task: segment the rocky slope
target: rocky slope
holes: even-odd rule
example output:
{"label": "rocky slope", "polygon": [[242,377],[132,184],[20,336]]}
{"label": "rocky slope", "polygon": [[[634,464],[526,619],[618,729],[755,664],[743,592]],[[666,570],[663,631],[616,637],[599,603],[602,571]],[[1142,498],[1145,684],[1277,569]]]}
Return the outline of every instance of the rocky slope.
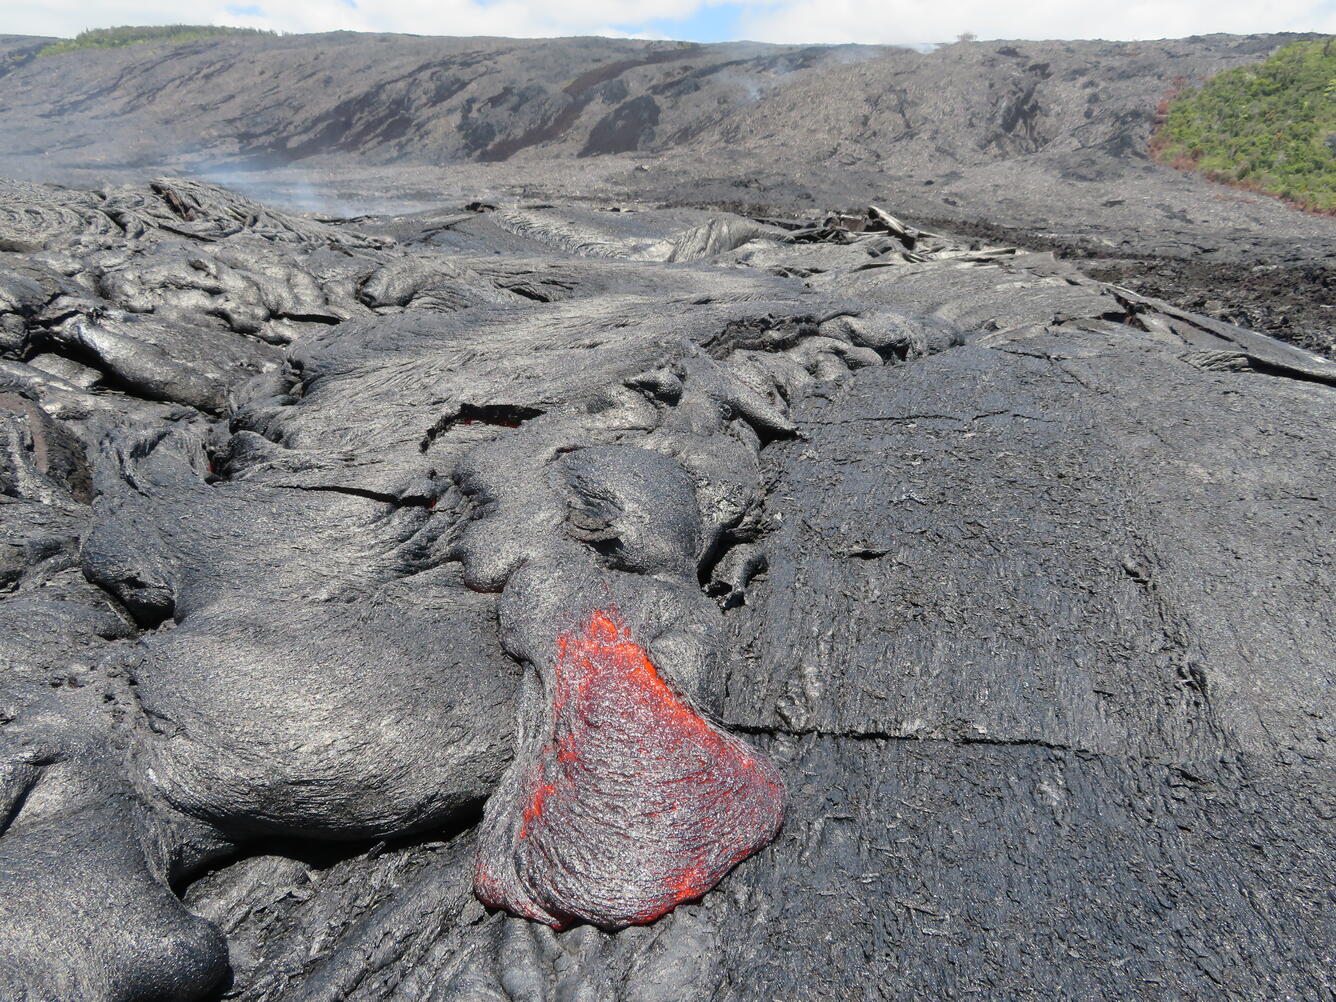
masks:
{"label": "rocky slope", "polygon": [[700,45],[603,39],[509,40],[337,34],[214,40],[172,47],[141,46],[32,60],[35,41],[12,38],[0,95],[0,131],[8,139],[0,169],[12,175],[58,179],[169,166],[235,174],[294,165],[319,187],[350,168],[396,164],[369,186],[364,175],[343,180],[348,190],[422,195],[440,182],[441,164],[506,164],[489,172],[495,185],[548,183],[556,193],[613,187],[644,197],[744,205],[773,211],[836,203],[861,189],[917,213],[1040,229],[1149,250],[1227,252],[1240,242],[1305,236],[1330,249],[1331,226],[1260,199],[1242,198],[1151,163],[1144,152],[1158,101],[1175,85],[1257,60],[1292,36],[1215,36],[1163,42],[1030,42],[951,45],[929,52],[866,46]]}
{"label": "rocky slope", "polygon": [[431,164],[466,159],[497,163],[527,152],[568,157],[673,147],[791,78],[844,62],[883,56],[886,50],[863,47],[786,47],[741,43],[708,46],[595,38],[544,40],[339,34],[217,40],[174,46],[145,45],[24,61],[10,71],[5,84],[5,128],[16,128],[14,155],[77,151],[84,162],[115,165],[157,162],[172,154],[250,160],[272,165],[324,153],[346,153],[380,164],[405,159]]}

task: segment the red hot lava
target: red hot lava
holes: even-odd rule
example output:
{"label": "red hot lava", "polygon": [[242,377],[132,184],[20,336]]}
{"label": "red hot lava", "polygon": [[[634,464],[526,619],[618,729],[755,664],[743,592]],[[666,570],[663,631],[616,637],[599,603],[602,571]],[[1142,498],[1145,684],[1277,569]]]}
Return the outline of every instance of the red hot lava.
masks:
{"label": "red hot lava", "polygon": [[784,791],[776,767],[738,738],[719,731],[699,715],[663,678],[613,608],[594,612],[580,631],[559,636],[549,686],[552,701],[551,728],[529,771],[512,830],[509,866],[495,857],[493,841],[485,838],[474,886],[484,902],[561,927],[582,919],[607,928],[649,922],[710,890],[731,868],[774,838],[782,818]]}

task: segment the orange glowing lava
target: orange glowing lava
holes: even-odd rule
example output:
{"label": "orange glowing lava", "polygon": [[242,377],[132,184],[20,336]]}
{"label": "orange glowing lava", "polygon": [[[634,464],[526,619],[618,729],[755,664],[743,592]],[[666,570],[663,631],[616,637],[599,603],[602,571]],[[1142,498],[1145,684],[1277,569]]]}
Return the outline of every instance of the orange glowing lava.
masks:
{"label": "orange glowing lava", "polygon": [[515,831],[516,881],[522,888],[510,887],[481,860],[476,887],[484,901],[560,926],[581,917],[610,927],[650,921],[711,889],[724,874],[775,836],[782,815],[783,789],[775,767],[743,742],[713,727],[666,681],[614,608],[595,610],[578,630],[558,635],[548,683],[551,696],[550,730],[531,768]]}

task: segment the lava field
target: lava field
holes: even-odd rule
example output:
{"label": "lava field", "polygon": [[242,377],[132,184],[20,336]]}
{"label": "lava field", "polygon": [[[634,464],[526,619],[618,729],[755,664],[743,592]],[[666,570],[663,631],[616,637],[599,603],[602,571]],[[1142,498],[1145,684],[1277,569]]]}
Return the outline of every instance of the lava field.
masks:
{"label": "lava field", "polygon": [[[311,213],[244,193],[260,181],[279,192],[297,168],[265,162],[231,186],[188,176],[0,179],[0,1000],[31,1002],[753,1002],[865,999],[1111,1000],[1327,998],[1332,991],[1330,904],[1336,873],[1331,694],[1336,644],[1336,363],[1258,305],[1282,341],[1228,321],[1230,299],[1187,310],[1135,262],[1235,279],[1260,261],[1324,278],[1336,224],[1268,203],[1198,226],[1199,254],[1148,242],[1152,216],[1130,214],[1118,248],[1096,252],[1088,229],[1039,232],[1039,194],[971,222],[920,199],[874,200],[853,167],[826,180],[843,198],[789,180],[752,205],[702,175],[695,197],[681,197],[699,151],[650,151],[636,84],[681,97],[656,123],[697,115],[689,85],[664,76],[700,54],[638,49],[569,82],[504,159],[496,131],[432,198],[422,189],[445,168],[343,163],[326,135],[324,176],[384,178],[368,211]],[[771,49],[747,57],[809,89],[824,74],[892,73],[870,56]],[[11,122],[50,68],[14,57],[0,79]],[[780,85],[740,119],[709,126],[757,151]],[[1221,38],[1156,45],[1226,62],[1263,44]],[[68,106],[71,166],[96,105],[86,95]],[[1272,220],[1291,217],[1312,240],[1286,257]],[[395,139],[328,127],[375,148],[419,134],[405,124]],[[507,162],[540,143],[566,143],[547,162]],[[1210,190],[1157,165],[1162,190]],[[612,110],[602,89],[638,72]],[[733,86],[695,66],[697,89]],[[961,186],[1002,168],[974,163]],[[205,42],[177,60],[219,58]]]}

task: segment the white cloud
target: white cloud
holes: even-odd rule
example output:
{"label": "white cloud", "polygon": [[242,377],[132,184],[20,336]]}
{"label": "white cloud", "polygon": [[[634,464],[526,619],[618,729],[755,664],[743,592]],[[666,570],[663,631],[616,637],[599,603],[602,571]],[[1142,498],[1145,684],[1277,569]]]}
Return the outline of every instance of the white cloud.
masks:
{"label": "white cloud", "polygon": [[558,5],[545,0],[358,0],[354,5],[341,0],[213,0],[185,10],[177,0],[94,0],[85,4],[72,0],[0,0],[0,33],[70,36],[86,28],[128,24],[201,23],[267,28],[290,32],[346,30],[451,35],[489,35],[528,37],[581,34],[628,34],[627,26],[660,19],[681,20],[706,5],[700,0],[568,0]]}
{"label": "white cloud", "polygon": [[175,0],[0,0],[0,32],[70,36],[87,27],[180,22],[229,24],[292,31],[360,30],[425,34],[535,36],[583,34],[654,33],[652,22],[680,21],[734,8],[741,16],[718,19],[720,24],[736,24],[737,36],[773,42],[914,42],[950,40],[966,30],[984,38],[1160,38],[1212,32],[1336,31],[1336,0],[1158,0],[1120,5],[1103,0],[1043,0],[1005,5],[993,0],[725,0],[453,0],[211,0],[186,10]]}
{"label": "white cloud", "polygon": [[786,0],[752,7],[741,21],[742,35],[758,40],[780,42],[842,42],[853,41],[902,42],[949,41],[968,31],[983,39],[1072,39],[1077,38],[1138,39],[1171,38],[1218,32],[1243,34],[1288,31],[1336,31],[1336,3],[1305,0],[1148,0],[1124,4],[1086,0],[1037,0],[1008,4],[987,0]]}

